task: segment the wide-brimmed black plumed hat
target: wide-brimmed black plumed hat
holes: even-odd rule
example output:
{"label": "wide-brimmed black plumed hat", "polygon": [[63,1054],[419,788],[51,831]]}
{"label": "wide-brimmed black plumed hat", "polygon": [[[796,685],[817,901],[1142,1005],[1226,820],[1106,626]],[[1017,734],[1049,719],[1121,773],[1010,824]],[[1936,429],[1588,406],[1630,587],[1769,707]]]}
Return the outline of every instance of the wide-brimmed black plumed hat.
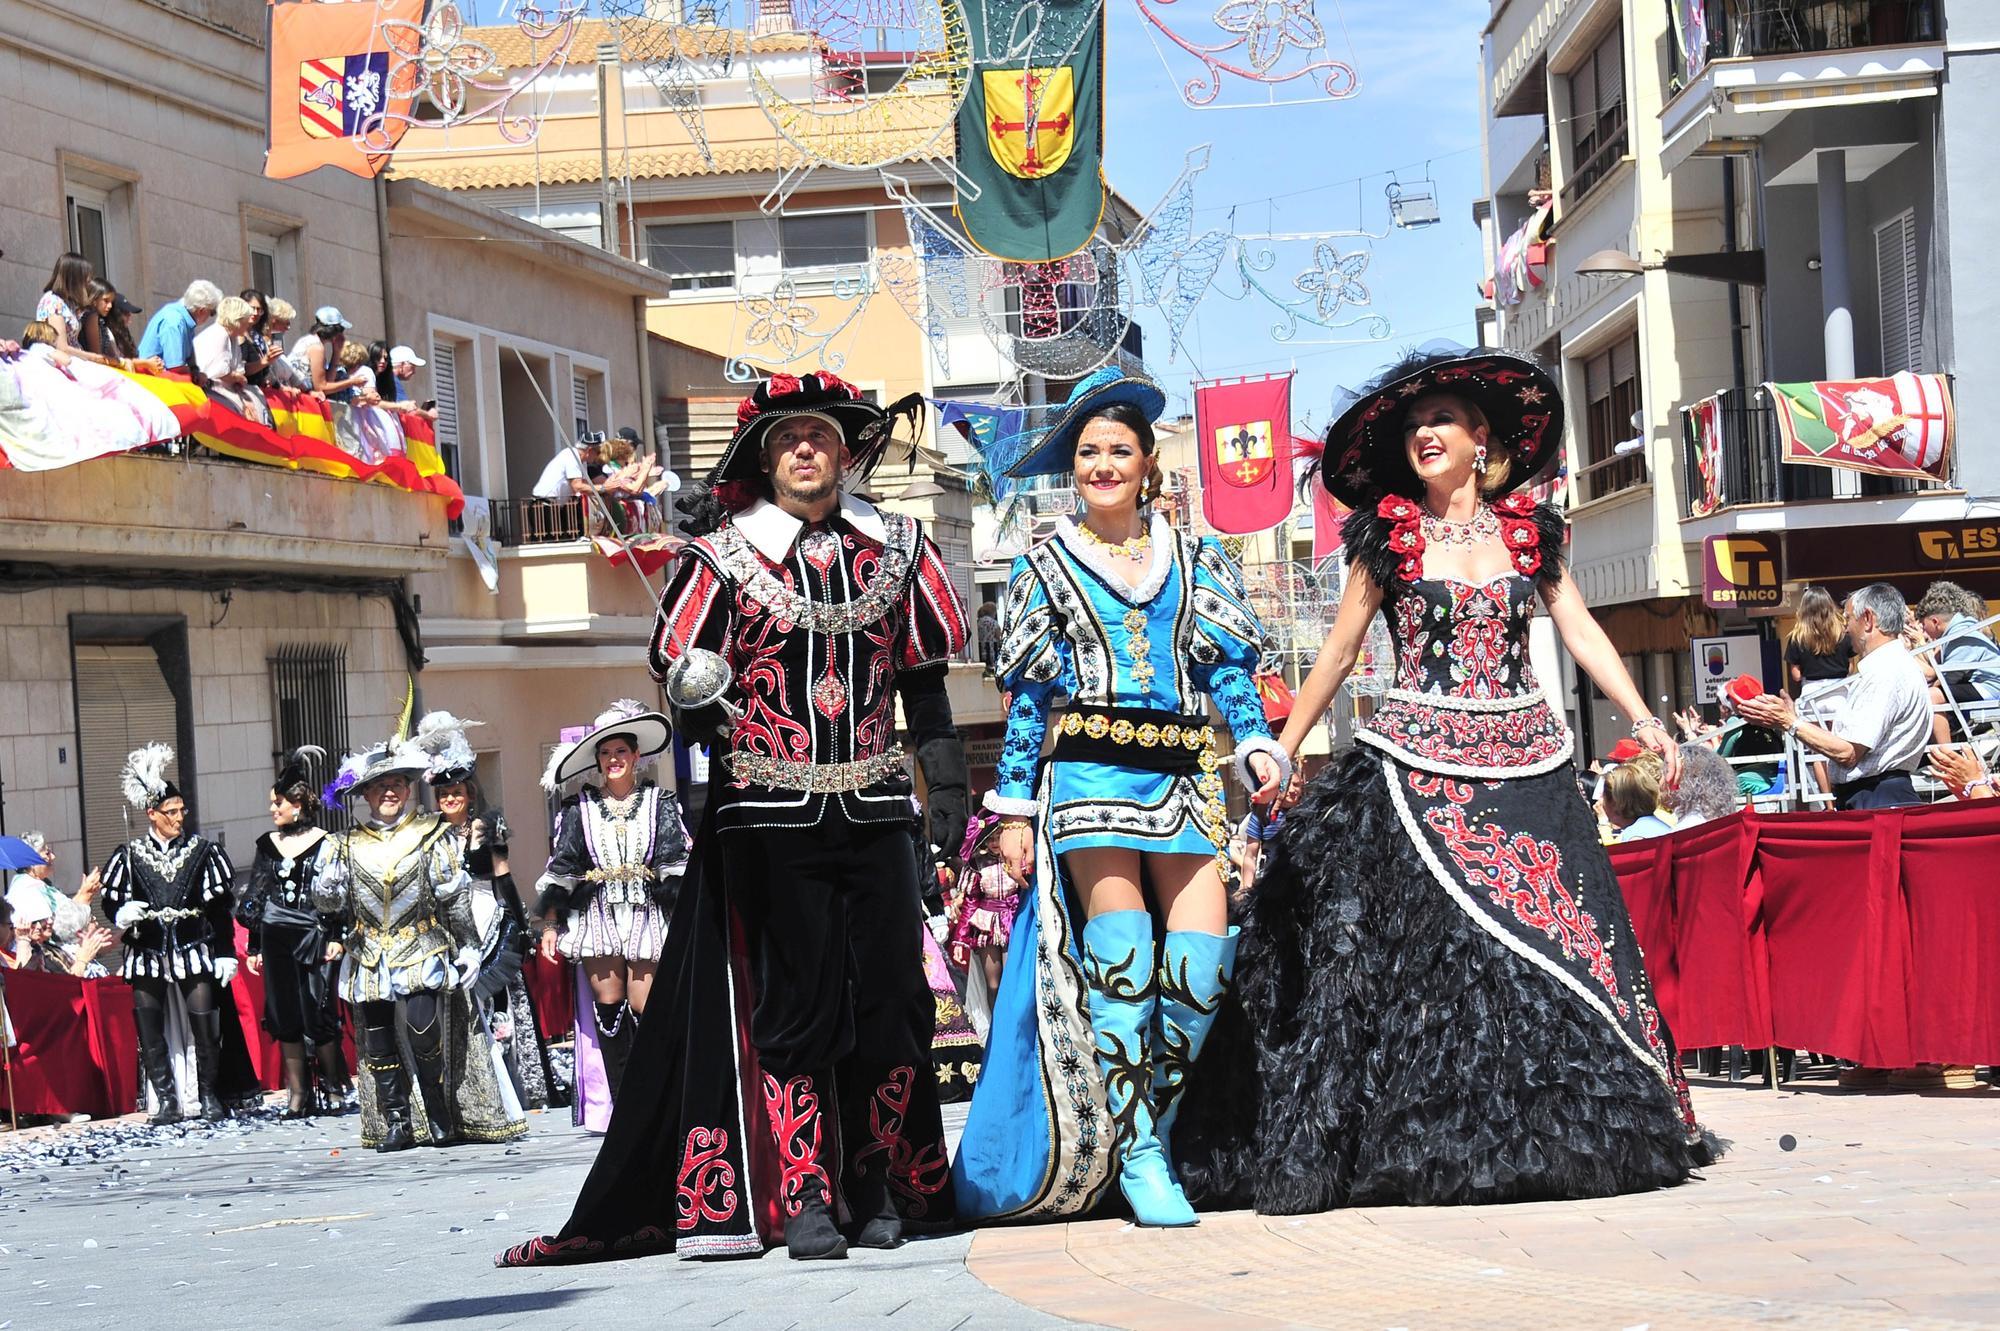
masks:
{"label": "wide-brimmed black plumed hat", "polygon": [[1489,447],[1506,450],[1512,463],[1506,484],[1488,496],[1493,498],[1531,482],[1562,446],[1565,419],[1560,387],[1548,371],[1531,359],[1504,351],[1431,346],[1409,354],[1350,396],[1327,433],[1319,469],[1321,481],[1337,500],[1351,508],[1367,507],[1386,493],[1421,498],[1422,485],[1408,464],[1402,427],[1409,405],[1426,394],[1445,391],[1478,405],[1490,425]]}
{"label": "wide-brimmed black plumed hat", "polygon": [[822,371],[803,375],[775,374],[760,382],[738,407],[736,430],[707,481],[712,486],[730,482],[756,481],[761,472],[762,449],[769,431],[786,420],[802,416],[818,416],[830,420],[839,430],[851,454],[848,474],[855,478],[870,470],[891,438],[895,419],[907,410],[903,401],[888,409],[869,400],[859,389],[830,373]]}

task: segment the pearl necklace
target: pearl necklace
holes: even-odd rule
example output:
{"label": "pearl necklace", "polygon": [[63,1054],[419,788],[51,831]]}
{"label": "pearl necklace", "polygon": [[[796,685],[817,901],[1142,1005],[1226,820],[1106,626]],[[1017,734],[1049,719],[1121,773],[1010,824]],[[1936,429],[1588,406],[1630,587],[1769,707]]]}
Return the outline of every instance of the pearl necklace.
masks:
{"label": "pearl necklace", "polygon": [[1500,536],[1501,530],[1497,514],[1489,506],[1481,505],[1471,520],[1458,522],[1432,515],[1427,510],[1422,513],[1421,521],[1422,533],[1427,546],[1472,548]]}
{"label": "pearl necklace", "polygon": [[1079,522],[1077,529],[1088,543],[1104,550],[1108,553],[1133,560],[1141,559],[1149,553],[1151,542],[1149,530],[1120,542],[1111,542],[1100,536],[1085,524]]}

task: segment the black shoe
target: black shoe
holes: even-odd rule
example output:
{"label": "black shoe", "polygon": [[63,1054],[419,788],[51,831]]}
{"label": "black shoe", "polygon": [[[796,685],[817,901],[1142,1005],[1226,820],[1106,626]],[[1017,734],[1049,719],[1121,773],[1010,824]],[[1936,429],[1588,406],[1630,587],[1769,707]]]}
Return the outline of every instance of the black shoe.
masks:
{"label": "black shoe", "polygon": [[892,1204],[885,1204],[881,1213],[868,1221],[860,1230],[854,1241],[853,1246],[864,1249],[892,1249],[900,1246],[904,1240],[902,1220]]}
{"label": "black shoe", "polygon": [[137,1008],[134,1013],[135,1025],[138,1037],[143,1071],[156,1099],[157,1107],[147,1120],[151,1126],[165,1126],[179,1123],[183,1119],[166,1043],[164,1015],[159,1008]]}
{"label": "black shoe", "polygon": [[154,1126],[166,1126],[176,1124],[184,1120],[173,1085],[169,1082],[164,1088],[155,1087],[155,1094],[159,1106],[148,1118],[148,1124]]}
{"label": "black shoe", "polygon": [[390,1153],[412,1149],[417,1144],[410,1123],[406,1120],[401,1122],[394,1122],[389,1125],[383,1138],[375,1148],[378,1153]]}
{"label": "black shoe", "polygon": [[787,1252],[793,1260],[845,1259],[849,1246],[835,1225],[828,1205],[822,1198],[812,1197],[804,1201],[798,1214],[787,1219],[785,1227]]}

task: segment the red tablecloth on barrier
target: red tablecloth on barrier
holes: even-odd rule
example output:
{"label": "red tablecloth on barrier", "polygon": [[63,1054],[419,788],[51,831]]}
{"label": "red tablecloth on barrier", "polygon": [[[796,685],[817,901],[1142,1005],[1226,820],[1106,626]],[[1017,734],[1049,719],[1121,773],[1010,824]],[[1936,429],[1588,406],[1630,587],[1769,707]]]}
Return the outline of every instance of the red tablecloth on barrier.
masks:
{"label": "red tablecloth on barrier", "polygon": [[2000,985],[1991,981],[2000,951],[2000,800],[1957,805],[1863,813],[1740,815],[1673,835],[1614,848],[1612,854],[1662,1010],[1682,1047],[1775,1045],[1819,1052],[1874,1066],[1905,1067],[1919,1062],[2000,1063]]}
{"label": "red tablecloth on barrier", "polygon": [[65,975],[10,971],[5,979],[5,1000],[18,1042],[10,1057],[16,1110],[23,1114],[115,1116],[130,1111],[137,1097],[137,1048],[130,988],[120,979],[81,980]]}

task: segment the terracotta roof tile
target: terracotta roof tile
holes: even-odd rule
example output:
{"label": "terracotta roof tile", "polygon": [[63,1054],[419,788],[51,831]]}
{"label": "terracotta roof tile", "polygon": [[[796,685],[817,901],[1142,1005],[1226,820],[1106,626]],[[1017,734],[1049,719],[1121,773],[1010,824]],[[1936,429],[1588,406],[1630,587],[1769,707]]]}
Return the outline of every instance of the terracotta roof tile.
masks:
{"label": "terracotta roof tile", "polygon": [[[748,50],[763,53],[801,52],[813,49],[814,39],[807,33],[782,33],[755,37],[739,29],[694,25],[681,28],[689,54],[714,55]],[[515,25],[467,27],[464,39],[492,49],[498,66],[508,69],[531,68],[548,58],[554,45],[550,40],[533,41]],[[599,18],[581,21],[568,54],[568,64],[594,64],[596,47],[612,41],[613,24]],[[623,54],[629,59],[648,59],[656,46],[656,35],[641,28],[624,33]]]}

